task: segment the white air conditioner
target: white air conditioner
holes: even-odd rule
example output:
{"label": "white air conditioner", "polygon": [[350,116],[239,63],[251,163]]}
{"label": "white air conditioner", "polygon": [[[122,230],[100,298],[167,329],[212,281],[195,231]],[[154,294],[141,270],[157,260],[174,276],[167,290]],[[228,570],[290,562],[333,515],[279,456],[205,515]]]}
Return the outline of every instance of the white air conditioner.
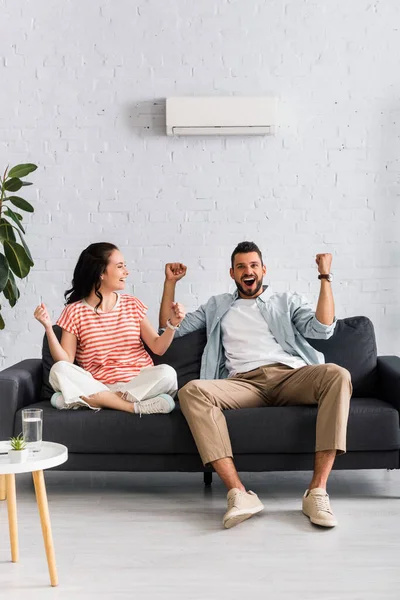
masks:
{"label": "white air conditioner", "polygon": [[276,119],[276,99],[272,97],[242,97],[232,96],[226,97],[217,96],[213,97],[172,97],[166,99],[166,127],[167,135],[197,135],[201,136],[210,135],[268,135],[273,133]]}

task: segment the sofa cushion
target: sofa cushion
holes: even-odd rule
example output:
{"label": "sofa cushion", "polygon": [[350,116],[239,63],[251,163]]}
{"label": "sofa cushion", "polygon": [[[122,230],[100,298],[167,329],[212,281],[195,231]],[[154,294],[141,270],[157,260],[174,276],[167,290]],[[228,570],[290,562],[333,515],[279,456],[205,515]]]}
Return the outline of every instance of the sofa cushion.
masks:
{"label": "sofa cushion", "polygon": [[353,398],[368,396],[379,396],[378,389],[377,351],[373,324],[367,317],[357,316],[338,320],[332,337],[327,340],[308,339],[309,343],[317,350],[324,354],[326,363],[335,363],[345,368],[351,373],[353,388]]}
{"label": "sofa cushion", "polygon": [[[197,450],[187,423],[179,408],[167,415],[138,416],[119,411],[105,410],[94,412],[87,409],[60,411],[53,409],[47,401],[33,405],[44,409],[43,438],[49,441],[55,441],[66,445],[71,453],[120,454],[197,454]],[[225,412],[232,443],[234,454],[295,453],[314,453],[316,419],[317,411],[315,407],[292,406],[288,407],[271,407],[231,410]],[[369,398],[356,398],[351,403],[348,431],[348,451],[383,451],[400,449],[399,414],[392,406],[383,401]],[[15,434],[21,432],[21,410],[16,415]]]}

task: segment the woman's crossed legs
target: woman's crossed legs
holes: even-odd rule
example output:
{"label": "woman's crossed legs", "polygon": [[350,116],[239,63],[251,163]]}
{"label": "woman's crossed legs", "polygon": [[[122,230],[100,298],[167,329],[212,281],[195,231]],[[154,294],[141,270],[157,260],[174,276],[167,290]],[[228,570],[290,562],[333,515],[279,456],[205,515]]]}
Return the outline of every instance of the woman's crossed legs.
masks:
{"label": "woman's crossed legs", "polygon": [[[57,361],[50,370],[49,381],[55,392],[61,392],[62,398],[58,399],[57,408],[76,408],[80,406],[84,406],[94,409],[106,408],[128,412],[146,413],[151,412],[170,412],[174,406],[171,396],[175,396],[177,389],[177,376],[175,370],[168,365],[159,365],[144,368],[138,375],[128,382],[106,385],[97,380],[88,372],[76,365],[65,361]],[[162,398],[158,406],[154,403],[141,404],[144,400]],[[153,410],[149,410],[151,405]]]}

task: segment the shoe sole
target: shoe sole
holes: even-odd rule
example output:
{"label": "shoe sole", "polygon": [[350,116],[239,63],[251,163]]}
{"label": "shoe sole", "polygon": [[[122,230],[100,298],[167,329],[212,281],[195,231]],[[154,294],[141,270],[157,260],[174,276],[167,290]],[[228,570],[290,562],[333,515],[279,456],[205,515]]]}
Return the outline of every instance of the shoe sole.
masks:
{"label": "shoe sole", "polygon": [[225,520],[223,522],[224,527],[228,529],[233,527],[250,518],[254,515],[264,510],[264,506],[262,505],[252,509],[239,511]]}
{"label": "shoe sole", "polygon": [[313,518],[303,510],[302,509],[303,514],[309,518],[311,523],[312,523],[321,527],[332,528],[338,525],[336,520],[334,521],[328,522],[324,520],[321,520]]}
{"label": "shoe sole", "polygon": [[63,394],[60,392],[54,392],[50,399],[51,406],[54,408],[59,409],[59,408],[57,405],[57,399]]}

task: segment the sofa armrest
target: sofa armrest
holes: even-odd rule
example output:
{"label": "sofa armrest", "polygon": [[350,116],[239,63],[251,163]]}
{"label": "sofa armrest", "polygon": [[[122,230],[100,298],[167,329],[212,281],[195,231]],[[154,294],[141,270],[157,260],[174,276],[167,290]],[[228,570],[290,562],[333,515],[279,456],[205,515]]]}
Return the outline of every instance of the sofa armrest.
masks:
{"label": "sofa armrest", "polygon": [[0,372],[0,440],[4,440],[10,438],[14,433],[14,424],[16,412],[22,408],[40,400],[42,376],[42,363],[41,359],[27,359]]}
{"label": "sofa armrest", "polygon": [[378,372],[378,378],[379,394],[381,399],[391,404],[400,412],[400,357],[396,356],[378,356],[377,360]]}

